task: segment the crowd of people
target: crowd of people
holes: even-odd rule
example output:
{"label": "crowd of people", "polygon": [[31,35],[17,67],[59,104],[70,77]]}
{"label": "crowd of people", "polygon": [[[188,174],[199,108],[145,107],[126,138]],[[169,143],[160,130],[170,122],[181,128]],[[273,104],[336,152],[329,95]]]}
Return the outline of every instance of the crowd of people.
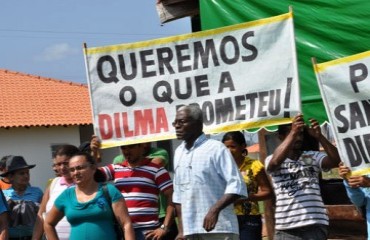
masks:
{"label": "crowd of people", "polygon": [[[40,188],[31,186],[30,181],[30,169],[35,168],[34,164],[29,165],[22,156],[4,156],[0,162],[1,179],[0,220],[0,239],[38,240],[43,239],[92,239],[183,240],[188,239],[219,240],[261,240],[263,221],[259,202],[276,197],[274,240],[319,240],[328,238],[328,216],[320,192],[319,180],[322,171],[338,167],[349,197],[356,206],[364,208],[369,212],[370,201],[369,194],[370,179],[366,176],[350,177],[350,169],[342,164],[336,147],[324,137],[317,121],[311,118],[306,125],[302,114],[294,117],[292,123],[279,126],[278,134],[281,142],[271,155],[266,158],[265,164],[248,156],[247,145],[243,132],[233,131],[225,133],[221,141],[210,139],[203,133],[203,113],[197,105],[187,105],[179,108],[172,124],[181,143],[174,152],[174,174],[172,179],[168,170],[169,156],[167,150],[152,147],[149,143],[143,143],[120,146],[122,154],[116,157],[111,165],[98,166],[100,140],[94,135],[89,143],[79,148],[72,145],[61,145],[55,152],[52,165],[56,176],[50,180],[44,194]],[[122,235],[117,231],[117,227],[122,229]],[[324,151],[319,150],[320,144]]]}

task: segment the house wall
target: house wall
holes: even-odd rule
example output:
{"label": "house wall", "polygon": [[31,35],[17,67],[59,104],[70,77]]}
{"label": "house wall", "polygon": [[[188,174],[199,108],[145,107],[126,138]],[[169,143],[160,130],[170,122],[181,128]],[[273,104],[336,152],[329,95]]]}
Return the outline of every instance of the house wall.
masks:
{"label": "house wall", "polygon": [[[0,157],[7,155],[20,155],[24,157],[28,164],[36,164],[35,168],[31,169],[31,185],[39,187],[44,190],[48,179],[53,178],[54,174],[52,170],[52,153],[51,146],[55,144],[71,144],[77,146],[79,146],[82,140],[79,126],[69,126],[67,127],[59,126],[53,127],[40,127],[0,129]],[[120,154],[118,148],[103,150],[104,161],[100,164],[107,164],[116,154]],[[86,129],[81,132],[90,131]]]}
{"label": "house wall", "polygon": [[28,164],[36,164],[35,168],[31,169],[31,185],[37,186],[44,189],[48,179],[54,177],[52,169],[52,156],[51,145],[56,144],[66,144],[66,143],[78,146],[80,143],[79,129],[77,125],[70,127],[42,127],[20,128],[0,129],[0,156],[9,155],[20,155],[24,157]]}

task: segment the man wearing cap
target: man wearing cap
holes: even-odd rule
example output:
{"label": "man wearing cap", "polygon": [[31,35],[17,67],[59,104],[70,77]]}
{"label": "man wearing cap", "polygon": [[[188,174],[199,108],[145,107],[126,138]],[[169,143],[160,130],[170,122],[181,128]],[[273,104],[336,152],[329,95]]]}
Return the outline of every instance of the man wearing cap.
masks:
{"label": "man wearing cap", "polygon": [[10,222],[9,239],[19,239],[26,240],[32,238],[32,233],[39,205],[42,199],[43,193],[41,189],[37,187],[30,186],[30,176],[29,169],[33,168],[37,165],[28,165],[24,158],[21,156],[9,156],[6,162],[5,172],[0,175],[8,177],[12,185],[8,190],[2,190],[8,203],[11,217]]}

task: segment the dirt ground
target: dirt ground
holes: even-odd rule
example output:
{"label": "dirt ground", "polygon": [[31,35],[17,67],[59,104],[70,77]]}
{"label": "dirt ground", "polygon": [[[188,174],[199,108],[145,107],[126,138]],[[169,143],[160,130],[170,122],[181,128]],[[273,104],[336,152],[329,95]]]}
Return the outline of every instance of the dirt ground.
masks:
{"label": "dirt ground", "polygon": [[[366,232],[367,231],[366,226],[366,222],[364,221],[356,221],[336,220],[332,220],[330,221],[329,230],[329,236],[328,240],[365,240],[367,239]],[[267,235],[267,233],[265,227],[263,227],[263,240],[270,240]]]}

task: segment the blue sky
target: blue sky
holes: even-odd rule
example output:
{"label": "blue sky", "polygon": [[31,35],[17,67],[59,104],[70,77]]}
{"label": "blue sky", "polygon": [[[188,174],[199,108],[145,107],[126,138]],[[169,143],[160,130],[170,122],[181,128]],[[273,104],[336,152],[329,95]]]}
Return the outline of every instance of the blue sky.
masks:
{"label": "blue sky", "polygon": [[115,0],[109,1],[93,0],[12,0],[10,1],[1,1],[0,6],[0,68],[35,75],[82,83],[86,83],[85,65],[82,50],[83,43],[90,47],[127,43],[159,38],[187,33],[191,32],[190,18],[184,18],[161,25],[155,6],[155,0]]}

